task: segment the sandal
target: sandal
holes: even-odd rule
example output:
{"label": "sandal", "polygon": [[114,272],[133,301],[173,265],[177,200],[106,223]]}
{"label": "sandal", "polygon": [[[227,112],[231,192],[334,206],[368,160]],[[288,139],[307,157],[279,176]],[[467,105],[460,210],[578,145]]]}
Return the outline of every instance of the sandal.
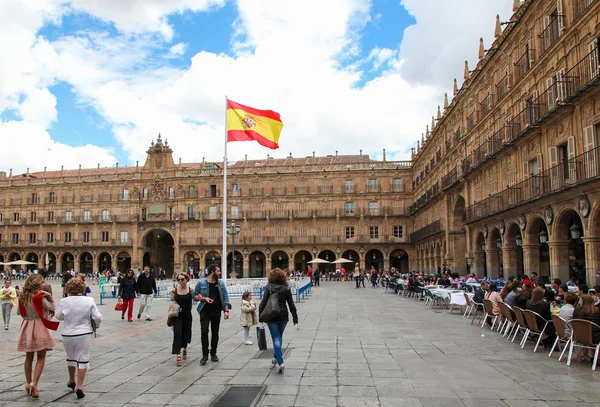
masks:
{"label": "sandal", "polygon": [[182,359],[181,355],[178,354],[176,360],[176,366],[182,366]]}
{"label": "sandal", "polygon": [[31,396],[31,386],[30,384],[26,384],[26,392],[28,396]]}
{"label": "sandal", "polygon": [[183,349],[182,354],[182,359],[185,360],[187,359],[187,349]]}
{"label": "sandal", "polygon": [[31,397],[36,399],[39,398],[39,393],[36,385],[30,384]]}

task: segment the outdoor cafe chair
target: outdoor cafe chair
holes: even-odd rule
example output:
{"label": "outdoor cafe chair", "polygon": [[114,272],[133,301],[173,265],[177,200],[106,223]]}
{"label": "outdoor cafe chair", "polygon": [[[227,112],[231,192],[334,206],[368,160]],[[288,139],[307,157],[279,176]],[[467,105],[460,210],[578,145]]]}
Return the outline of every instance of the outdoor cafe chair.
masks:
{"label": "outdoor cafe chair", "polygon": [[[545,320],[542,316],[535,312],[530,310],[523,310],[524,315],[528,328],[527,338],[530,335],[539,336],[533,351],[535,353],[541,341],[545,331],[547,327],[551,321]],[[538,321],[544,321],[543,329],[539,327]],[[525,340],[522,347],[523,348],[526,342],[526,339]]]}
{"label": "outdoor cafe chair", "polygon": [[519,307],[515,306],[513,309],[518,326],[515,330],[511,342],[514,342],[515,338],[520,331],[523,335],[523,337],[519,343],[522,349],[527,338],[527,335],[529,330],[525,318],[523,310]]}
{"label": "outdoor cafe chair", "polygon": [[560,342],[565,343],[565,344],[559,357],[558,360],[560,362],[565,352],[569,347],[571,340],[571,335],[566,335],[565,328],[564,330],[565,325],[570,325],[569,322],[557,315],[552,315],[552,321],[554,325],[556,331],[557,337],[552,347],[548,356],[551,357],[554,350],[557,345],[558,345],[560,351]]}
{"label": "outdoor cafe chair", "polygon": [[492,301],[488,299],[484,299],[483,302],[485,314],[481,326],[483,328],[486,322],[488,317],[493,317],[492,321],[491,330],[493,330],[495,325],[498,320],[498,316],[494,315],[493,310],[493,303]]}
{"label": "outdoor cafe chair", "polygon": [[475,306],[474,302],[471,299],[466,293],[463,293],[465,300],[466,304],[465,309],[463,316],[463,318],[469,318],[472,311]]}
{"label": "outdoor cafe chair", "polygon": [[600,349],[600,343],[593,343],[593,328],[600,329],[600,326],[590,321],[579,319],[571,319],[570,323],[572,330],[571,340],[567,362],[567,366],[570,366],[574,346],[589,349],[595,349],[595,352],[593,360],[592,369],[594,371],[596,367]]}
{"label": "outdoor cafe chair", "polygon": [[482,312],[478,324],[482,324],[481,323],[485,314],[485,307],[483,303],[477,303],[473,297],[471,301],[474,307],[473,310],[473,318],[471,321],[471,325],[473,325],[473,323],[477,315],[478,310],[480,310],[480,308]]}
{"label": "outdoor cafe chair", "polygon": [[510,338],[510,334],[514,328],[516,323],[516,318],[513,314],[512,308],[508,305],[503,302],[498,302],[498,304],[501,314],[504,318],[504,322],[500,331],[504,335],[502,336]]}

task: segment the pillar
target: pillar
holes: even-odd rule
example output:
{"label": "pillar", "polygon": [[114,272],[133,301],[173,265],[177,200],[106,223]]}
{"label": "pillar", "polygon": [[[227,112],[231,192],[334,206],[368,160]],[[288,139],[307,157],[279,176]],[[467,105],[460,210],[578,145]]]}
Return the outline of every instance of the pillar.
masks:
{"label": "pillar", "polygon": [[[467,270],[466,265],[466,255],[467,251],[465,234],[462,230],[457,232],[449,232],[447,245],[448,253],[448,262],[453,272],[457,272],[461,275],[465,275]],[[483,274],[483,268],[481,265],[481,271]],[[474,259],[474,268],[476,263]]]}
{"label": "pillar", "polygon": [[523,254],[523,261],[524,273],[530,276],[534,271],[540,276],[540,257],[539,250],[540,244],[539,243],[535,244],[522,244]]}
{"label": "pillar", "polygon": [[477,251],[473,251],[473,266],[471,271],[477,275],[479,277],[483,277],[484,275],[484,252],[481,250],[475,250]]}
{"label": "pillar", "polygon": [[200,255],[199,262],[200,275],[203,277],[204,275],[204,271],[206,268],[206,261],[205,256]]}
{"label": "pillar", "polygon": [[[38,270],[43,269],[41,268],[46,268],[45,261],[45,254],[41,254],[43,255],[39,255],[38,260],[38,265],[37,263]],[[5,261],[7,261],[6,259]]]}
{"label": "pillar", "polygon": [[248,256],[244,256],[243,261],[243,278],[248,278],[249,276],[250,263],[249,258]]}
{"label": "pillar", "polygon": [[80,263],[79,254],[78,256],[74,256],[74,272],[77,273],[75,274],[80,273]]}
{"label": "pillar", "polygon": [[[118,265],[118,259],[116,254],[114,255],[111,254],[111,270],[114,272],[118,270],[117,263]],[[76,262],[77,264],[77,260],[75,260]],[[157,270],[156,272],[158,272]]]}
{"label": "pillar", "polygon": [[494,279],[499,279],[499,254],[497,249],[494,244],[494,248],[486,248],[486,259],[487,273],[489,278]]}
{"label": "pillar", "polygon": [[364,271],[366,266],[365,257],[363,256],[361,256],[360,261],[360,270],[363,271]]}
{"label": "pillar", "polygon": [[592,287],[596,285],[600,285],[600,237],[582,237],[585,247],[586,275],[586,282],[588,287]]}
{"label": "pillar", "polygon": [[385,258],[384,256],[384,271],[389,271],[390,269],[390,262],[389,258]]}
{"label": "pillar", "polygon": [[[272,261],[270,256],[266,256],[265,261],[265,265],[264,276],[268,276],[269,272],[270,272],[271,268]],[[316,266],[318,266],[317,264]]]}
{"label": "pillar", "polygon": [[548,242],[550,254],[550,266],[551,278],[560,278],[564,282],[568,281],[570,277],[569,261],[568,257],[569,251],[568,249],[569,241],[551,241],[553,242]]}
{"label": "pillar", "polygon": [[437,254],[435,257],[435,265],[436,271],[438,266],[441,268],[442,267],[441,256],[442,255]]}
{"label": "pillar", "polygon": [[503,246],[502,250],[504,277],[506,279],[511,276],[517,277],[517,271],[517,248],[514,246],[511,247]]}

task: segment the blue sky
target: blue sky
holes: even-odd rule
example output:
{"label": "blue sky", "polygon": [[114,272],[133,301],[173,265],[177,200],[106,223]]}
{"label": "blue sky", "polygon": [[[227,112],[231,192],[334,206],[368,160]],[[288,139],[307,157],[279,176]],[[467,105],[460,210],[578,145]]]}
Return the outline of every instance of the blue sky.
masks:
{"label": "blue sky", "polygon": [[[223,101],[225,94],[243,104],[280,111],[284,125],[279,151],[270,152],[250,143],[233,143],[228,150],[230,159],[289,155],[358,154],[359,150],[379,159],[386,148],[388,159],[406,159],[451,85],[452,76],[461,76],[463,60],[477,54],[477,38],[493,30],[494,4],[510,9],[511,0],[492,0],[484,6],[477,0],[452,0],[447,4],[432,0],[311,0],[282,2],[277,0],[195,0],[103,2],[92,0],[39,0],[39,8],[16,0],[9,0],[8,13],[0,13],[0,23],[9,30],[0,59],[5,87],[0,86],[0,137],[13,137],[15,142],[4,164],[22,170],[26,166],[55,168],[59,162],[67,168],[115,165],[131,165],[144,160],[146,147],[160,131],[184,162],[215,161],[222,159]],[[469,12],[481,17],[456,30],[456,17]],[[442,62],[437,46],[444,34],[448,37]],[[30,150],[28,159],[17,154],[24,146]]]}

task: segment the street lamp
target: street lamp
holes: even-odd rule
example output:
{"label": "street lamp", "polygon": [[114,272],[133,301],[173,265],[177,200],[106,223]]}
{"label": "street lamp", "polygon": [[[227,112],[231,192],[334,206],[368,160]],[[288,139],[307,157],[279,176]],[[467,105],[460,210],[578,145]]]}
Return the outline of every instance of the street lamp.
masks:
{"label": "street lamp", "polygon": [[519,233],[515,238],[515,242],[517,246],[521,246],[522,244],[522,237]]}
{"label": "street lamp", "polygon": [[236,272],[235,263],[235,237],[239,234],[241,229],[239,225],[236,224],[235,220],[231,220],[231,224],[226,227],[226,233],[232,236],[232,264],[233,272]]}
{"label": "street lamp", "polygon": [[498,238],[496,242],[496,245],[498,249],[501,249],[502,247],[502,242],[501,238]]}
{"label": "street lamp", "polygon": [[546,231],[544,230],[542,230],[539,234],[539,240],[541,244],[547,243],[548,235]]}

